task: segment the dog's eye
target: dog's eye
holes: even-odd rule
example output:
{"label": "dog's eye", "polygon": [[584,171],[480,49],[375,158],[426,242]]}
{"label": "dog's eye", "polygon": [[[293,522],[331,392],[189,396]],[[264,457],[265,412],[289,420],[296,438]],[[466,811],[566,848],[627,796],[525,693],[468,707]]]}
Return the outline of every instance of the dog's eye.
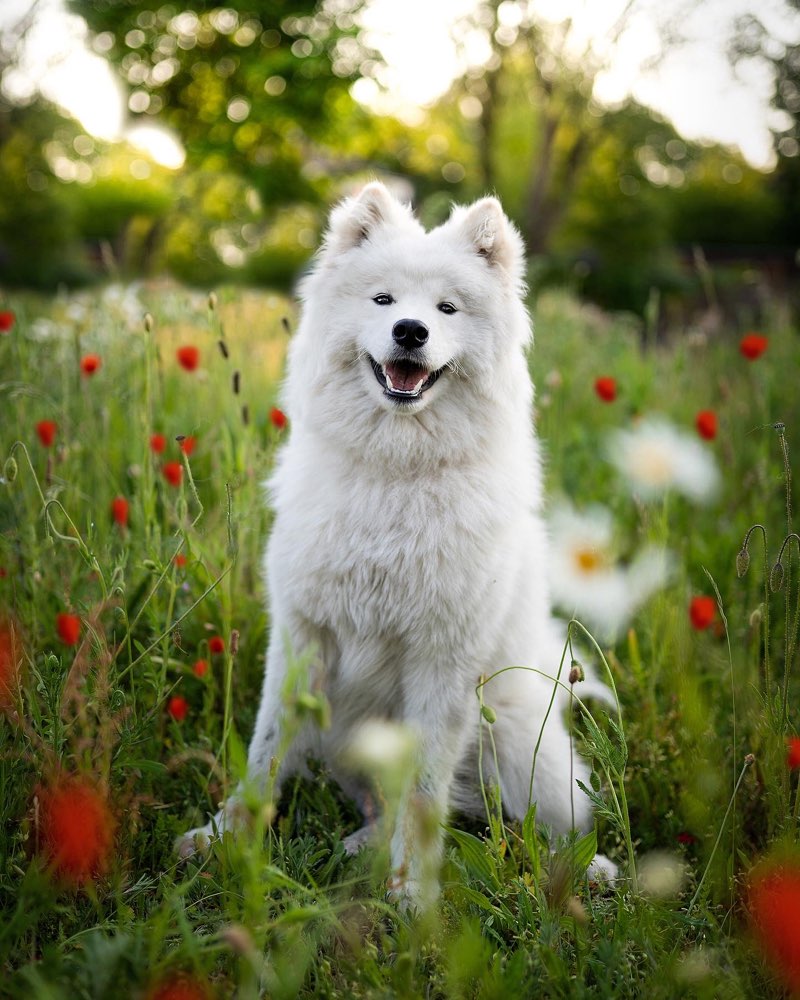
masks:
{"label": "dog's eye", "polygon": [[455,306],[451,303],[447,301],[443,301],[437,305],[438,310],[445,314],[450,315],[455,313],[458,311]]}
{"label": "dog's eye", "polygon": [[389,305],[394,303],[395,301],[391,295],[387,293],[381,293],[373,297],[373,302],[379,305],[384,306]]}

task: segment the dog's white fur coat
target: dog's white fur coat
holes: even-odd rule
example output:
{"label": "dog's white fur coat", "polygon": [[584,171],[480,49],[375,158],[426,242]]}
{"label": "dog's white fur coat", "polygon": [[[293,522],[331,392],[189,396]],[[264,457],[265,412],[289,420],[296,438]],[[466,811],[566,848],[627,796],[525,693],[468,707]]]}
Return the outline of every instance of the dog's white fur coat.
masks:
{"label": "dog's white fur coat", "polygon": [[[262,698],[248,759],[251,780],[264,782],[281,740],[281,690],[285,679],[287,642],[296,653],[316,647],[333,724],[324,732],[309,725],[280,763],[279,778],[299,768],[309,754],[321,758],[346,787],[353,787],[341,759],[355,731],[368,718],[405,722],[419,735],[420,767],[410,801],[427,804],[442,818],[449,806],[482,814],[477,758],[480,711],[475,689],[480,677],[517,664],[555,675],[563,653],[563,632],[551,619],[546,570],[547,542],[541,507],[540,455],[532,426],[532,388],[525,354],[531,327],[523,300],[523,249],[520,237],[493,197],[453,211],[449,221],[429,233],[378,183],[333,210],[326,242],[302,288],[302,319],[290,347],[284,399],[292,429],[269,485],[276,518],[265,558],[271,609],[271,634]],[[533,752],[553,690],[553,683],[528,670],[509,670],[490,682],[483,695],[498,715],[493,728],[500,774],[489,752],[483,756],[485,780],[499,782],[505,814],[518,820],[527,813]],[[559,696],[549,716],[537,758],[533,790],[538,820],[559,833],[591,824],[589,802],[573,781],[589,779],[585,762],[572,752]],[[368,356],[381,365],[394,353],[393,324],[409,317],[426,324],[429,334],[422,350],[426,369],[444,372],[417,400],[398,402],[386,396]],[[399,814],[392,842],[394,883],[400,895],[415,902],[424,895],[408,807]],[[236,819],[230,804],[208,826],[186,834],[178,848],[183,852]],[[447,314],[438,307],[445,301],[458,310]]]}

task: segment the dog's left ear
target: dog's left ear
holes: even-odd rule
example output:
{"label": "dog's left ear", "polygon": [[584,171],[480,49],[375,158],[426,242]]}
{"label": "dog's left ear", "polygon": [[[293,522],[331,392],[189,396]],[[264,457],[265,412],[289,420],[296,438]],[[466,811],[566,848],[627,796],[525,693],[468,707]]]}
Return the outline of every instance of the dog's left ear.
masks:
{"label": "dog's left ear", "polygon": [[475,253],[486,260],[488,264],[502,268],[515,278],[520,277],[524,258],[524,248],[520,234],[505,215],[499,201],[493,197],[486,197],[465,208],[455,209],[450,220],[458,226]]}

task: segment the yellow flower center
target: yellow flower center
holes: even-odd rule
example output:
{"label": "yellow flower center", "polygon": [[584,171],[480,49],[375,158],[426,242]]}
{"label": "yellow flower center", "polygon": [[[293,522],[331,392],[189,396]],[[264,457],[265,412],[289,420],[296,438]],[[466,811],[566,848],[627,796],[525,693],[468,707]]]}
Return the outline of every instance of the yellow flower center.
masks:
{"label": "yellow flower center", "polygon": [[674,466],[668,454],[649,443],[638,448],[633,460],[632,465],[637,475],[641,480],[654,486],[663,486],[671,482],[674,476]]}
{"label": "yellow flower center", "polygon": [[586,547],[577,549],[573,552],[573,557],[578,569],[581,573],[589,575],[595,572],[601,568],[605,561],[601,553],[596,549]]}

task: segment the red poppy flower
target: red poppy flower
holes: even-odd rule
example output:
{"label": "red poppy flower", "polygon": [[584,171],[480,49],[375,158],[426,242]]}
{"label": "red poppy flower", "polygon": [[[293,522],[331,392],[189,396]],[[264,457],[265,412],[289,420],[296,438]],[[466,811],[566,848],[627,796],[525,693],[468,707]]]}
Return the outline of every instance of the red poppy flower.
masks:
{"label": "red poppy flower", "polygon": [[171,461],[164,464],[162,468],[162,473],[167,482],[174,487],[177,487],[181,484],[183,472],[183,468],[180,462],[176,461]]}
{"label": "red poppy flower", "polygon": [[698,837],[687,831],[678,832],[677,839],[678,843],[685,845],[691,845],[698,842]]}
{"label": "red poppy flower", "polygon": [[698,412],[695,423],[698,434],[703,438],[707,440],[713,440],[717,434],[717,418],[715,412],[708,410]]}
{"label": "red poppy flower", "polygon": [[80,360],[80,366],[82,373],[86,376],[92,376],[101,366],[101,359],[99,355],[95,354],[87,354]]}
{"label": "red poppy flower", "polygon": [[689,614],[692,626],[698,630],[703,630],[709,627],[716,617],[716,603],[715,599],[709,596],[697,596],[692,598],[689,608]]}
{"label": "red poppy flower", "polygon": [[220,636],[212,636],[209,640],[209,651],[213,654],[220,654],[224,652],[225,648],[225,644],[224,639]]}
{"label": "red poppy flower", "polygon": [[195,371],[199,364],[200,354],[199,350],[196,346],[190,345],[185,345],[178,348],[176,352],[177,359],[180,365],[187,371]]}
{"label": "red poppy flower", "polygon": [[287,418],[284,412],[277,407],[273,407],[270,411],[269,420],[276,429],[281,430],[285,428],[287,424]]}
{"label": "red poppy flower", "polygon": [[193,977],[183,974],[160,981],[147,993],[146,1000],[210,1000],[211,995],[206,985]]}
{"label": "red poppy flower", "polygon": [[175,556],[173,561],[178,568],[182,568],[186,566],[187,562],[187,558],[185,554],[181,553],[177,553]]}
{"label": "red poppy flower", "polygon": [[769,863],[754,872],[751,876],[748,899],[751,919],[756,936],[766,957],[793,993],[800,991],[800,869],[793,863],[781,864]]}
{"label": "red poppy flower", "polygon": [[56,626],[57,632],[61,640],[67,645],[77,645],[80,634],[80,619],[77,615],[66,613],[61,613],[57,615]]}
{"label": "red poppy flower", "polygon": [[791,771],[800,768],[800,737],[791,737],[788,741],[787,765]]}
{"label": "red poppy flower", "polygon": [[768,338],[758,333],[749,333],[740,340],[740,353],[748,360],[754,360],[761,356],[768,348]]}
{"label": "red poppy flower", "polygon": [[0,332],[7,333],[13,328],[15,321],[15,316],[14,312],[7,310],[3,311],[0,311]]}
{"label": "red poppy flower", "polygon": [[207,673],[209,665],[207,661],[203,659],[199,659],[194,664],[192,668],[194,673],[198,678],[202,678]]}
{"label": "red poppy flower", "polygon": [[42,848],[56,874],[70,883],[81,884],[107,869],[113,842],[114,821],[106,799],[97,788],[85,778],[66,778],[40,791],[40,832]]}
{"label": "red poppy flower", "polygon": [[186,699],[180,695],[176,695],[171,697],[168,703],[167,710],[169,714],[175,721],[180,722],[184,720],[188,712],[189,705]]}
{"label": "red poppy flower", "polygon": [[127,499],[122,496],[117,496],[112,500],[111,507],[112,517],[115,523],[122,527],[127,526],[129,513],[129,503]]}
{"label": "red poppy flower", "polygon": [[59,426],[54,421],[48,420],[41,420],[36,425],[36,431],[40,441],[44,447],[50,447],[53,443]]}
{"label": "red poppy flower", "polygon": [[191,456],[196,446],[196,438],[193,436],[187,436],[179,441],[179,446],[182,452],[188,456]]}
{"label": "red poppy flower", "polygon": [[617,384],[615,378],[608,376],[601,376],[596,379],[594,385],[595,392],[600,399],[605,402],[612,402],[616,399],[617,393]]}
{"label": "red poppy flower", "polygon": [[20,661],[13,631],[8,623],[0,621],[0,709],[10,705],[13,692],[16,686]]}
{"label": "red poppy flower", "polygon": [[158,432],[150,436],[150,447],[153,452],[157,454],[163,453],[166,447],[166,437]]}

